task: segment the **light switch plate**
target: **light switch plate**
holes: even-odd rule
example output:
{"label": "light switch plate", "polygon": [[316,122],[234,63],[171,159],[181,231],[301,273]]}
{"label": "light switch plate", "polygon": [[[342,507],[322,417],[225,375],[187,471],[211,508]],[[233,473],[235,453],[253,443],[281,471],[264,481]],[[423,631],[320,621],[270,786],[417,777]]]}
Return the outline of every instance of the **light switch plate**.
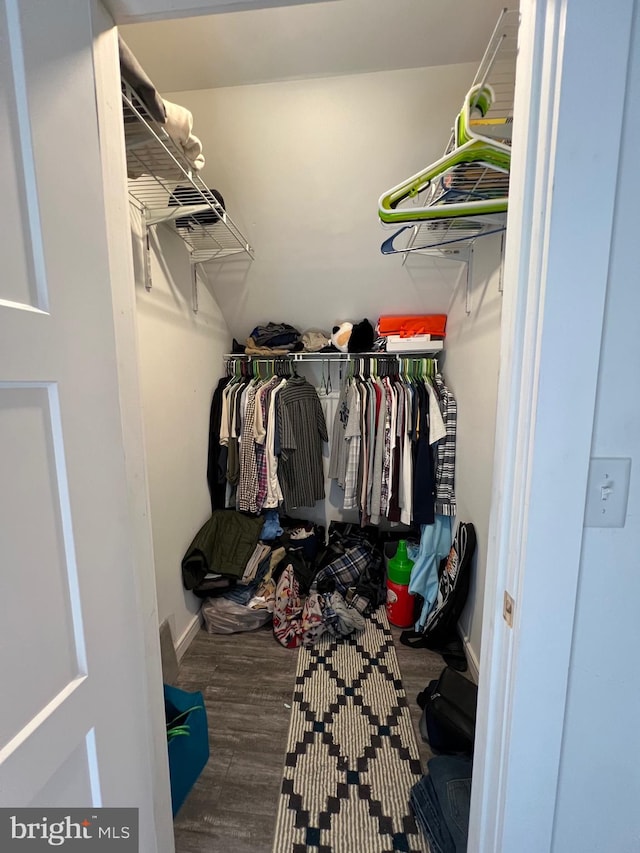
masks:
{"label": "light switch plate", "polygon": [[592,458],[590,462],[584,525],[588,527],[624,527],[626,516],[631,467],[631,458]]}

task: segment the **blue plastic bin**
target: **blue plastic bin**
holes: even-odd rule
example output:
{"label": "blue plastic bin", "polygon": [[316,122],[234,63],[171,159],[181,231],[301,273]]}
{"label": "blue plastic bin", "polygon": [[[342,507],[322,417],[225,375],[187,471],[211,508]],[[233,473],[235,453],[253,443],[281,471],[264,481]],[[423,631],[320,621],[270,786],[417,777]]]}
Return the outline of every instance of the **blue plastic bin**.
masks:
{"label": "blue plastic bin", "polygon": [[203,696],[201,692],[189,693],[167,684],[164,684],[165,715],[168,724],[181,713],[194,706],[200,706],[179,721],[189,726],[190,734],[173,738],[168,744],[168,750],[173,816],[177,814],[188,794],[204,768],[209,758],[208,726]]}

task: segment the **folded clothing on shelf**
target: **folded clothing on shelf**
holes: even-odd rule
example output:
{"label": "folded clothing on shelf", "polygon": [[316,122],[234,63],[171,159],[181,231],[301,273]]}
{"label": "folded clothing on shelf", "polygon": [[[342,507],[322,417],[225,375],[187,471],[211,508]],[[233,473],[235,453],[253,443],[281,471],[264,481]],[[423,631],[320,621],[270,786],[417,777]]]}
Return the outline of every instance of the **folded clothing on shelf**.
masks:
{"label": "folded clothing on shelf", "polygon": [[317,352],[330,345],[330,336],[324,331],[317,329],[308,329],[303,333],[301,338],[304,349],[307,352]]}
{"label": "folded clothing on shelf", "polygon": [[254,347],[264,347],[277,348],[289,346],[299,341],[301,337],[300,332],[294,327],[286,323],[278,323],[268,322],[267,324],[256,326],[250,334]]}
{"label": "folded clothing on shelf", "polygon": [[189,110],[164,99],[164,105],[166,113],[166,119],[165,128],[167,133],[182,152],[192,168],[198,171],[203,168],[205,162],[200,141],[192,132],[193,124],[193,116]]}
{"label": "folded clothing on shelf", "polygon": [[442,314],[435,314],[431,315],[400,315],[396,316],[386,315],[379,317],[377,333],[381,336],[397,335],[401,337],[408,337],[414,335],[423,335],[427,334],[433,336],[444,337],[445,333],[447,316]]}

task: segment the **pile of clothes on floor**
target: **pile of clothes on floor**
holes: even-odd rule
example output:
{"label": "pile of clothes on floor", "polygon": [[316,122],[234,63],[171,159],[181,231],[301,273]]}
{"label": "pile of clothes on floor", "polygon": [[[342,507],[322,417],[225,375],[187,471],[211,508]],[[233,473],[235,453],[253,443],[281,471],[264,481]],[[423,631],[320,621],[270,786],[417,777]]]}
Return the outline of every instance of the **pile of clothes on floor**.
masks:
{"label": "pile of clothes on floor", "polygon": [[230,633],[256,629],[272,621],[275,638],[287,648],[314,644],[326,631],[336,637],[344,637],[364,627],[366,616],[386,600],[384,561],[377,529],[339,522],[331,522],[326,543],[324,529],[310,522],[279,517],[277,510],[268,510],[258,517],[231,510],[216,510],[196,535],[182,561],[183,586],[205,600],[202,610],[207,630],[212,633]]}

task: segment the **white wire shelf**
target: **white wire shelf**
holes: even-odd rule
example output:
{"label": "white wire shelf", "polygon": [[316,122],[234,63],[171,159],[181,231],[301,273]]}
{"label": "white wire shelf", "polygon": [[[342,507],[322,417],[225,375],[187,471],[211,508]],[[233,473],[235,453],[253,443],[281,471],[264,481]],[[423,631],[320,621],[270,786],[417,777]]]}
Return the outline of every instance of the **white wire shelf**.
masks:
{"label": "white wire shelf", "polygon": [[129,196],[143,212],[146,226],[150,226],[165,222],[170,224],[187,245],[192,264],[239,255],[252,258],[254,254],[251,245],[215,196],[191,167],[181,151],[161,125],[153,121],[138,98],[127,84],[123,83],[123,103]]}
{"label": "white wire shelf", "polygon": [[303,362],[307,363],[332,361],[341,362],[346,362],[357,359],[364,358],[392,359],[399,360],[404,358],[415,359],[427,357],[432,358],[443,352],[442,347],[435,349],[422,349],[413,351],[391,352],[381,351],[360,353],[324,352],[296,352],[272,356],[255,354],[237,353],[224,354],[223,359],[227,361],[237,359],[241,360],[270,362],[277,361]]}
{"label": "white wire shelf", "polygon": [[[450,215],[447,205],[507,198],[509,186],[509,173],[487,164],[477,162],[457,165],[448,170],[413,199],[413,203],[420,208],[430,207],[434,217],[417,222],[409,223],[396,230],[381,246],[382,254],[403,254],[405,260],[411,252],[463,259],[468,258],[468,251],[478,237],[503,232],[506,227],[506,212],[479,216],[469,215]],[[471,120],[483,122],[476,129],[481,133],[507,145],[511,145],[519,15],[518,10],[503,9],[471,86],[490,84],[495,96],[488,111],[482,118]],[[452,152],[455,144],[453,131],[444,153]]]}

